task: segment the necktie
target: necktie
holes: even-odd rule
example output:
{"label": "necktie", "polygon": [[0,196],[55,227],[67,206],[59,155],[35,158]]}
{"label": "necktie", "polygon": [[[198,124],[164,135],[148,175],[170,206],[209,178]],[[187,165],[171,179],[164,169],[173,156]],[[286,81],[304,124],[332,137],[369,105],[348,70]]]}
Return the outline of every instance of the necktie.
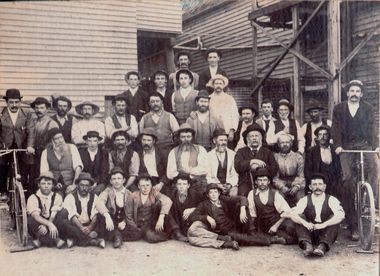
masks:
{"label": "necktie", "polygon": [[264,120],[265,124],[265,131],[267,132],[269,128],[269,126],[270,120]]}
{"label": "necktie", "polygon": [[253,149],[252,152],[253,156],[255,157],[257,153],[257,149]]}

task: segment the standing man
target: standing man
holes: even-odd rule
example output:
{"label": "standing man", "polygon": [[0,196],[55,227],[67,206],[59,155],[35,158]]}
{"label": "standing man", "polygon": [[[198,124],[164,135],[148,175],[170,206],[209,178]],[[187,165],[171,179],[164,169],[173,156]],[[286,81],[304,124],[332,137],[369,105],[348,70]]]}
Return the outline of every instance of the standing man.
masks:
{"label": "standing man", "polygon": [[332,122],[329,120],[322,118],[322,110],[324,109],[320,104],[320,103],[314,100],[312,100],[308,103],[308,107],[309,107],[306,111],[309,115],[311,119],[311,121],[307,123],[306,123],[302,126],[301,130],[305,138],[305,150],[306,150],[316,145],[316,142],[314,138],[314,134],[315,130],[323,124],[323,125],[327,125],[331,126]]}
{"label": "standing man", "polygon": [[71,134],[72,127],[77,121],[73,115],[67,113],[71,110],[72,106],[72,102],[67,97],[63,96],[59,96],[53,100],[53,107],[56,111],[57,112],[54,116],[50,117],[55,121],[56,121],[64,136],[66,143],[72,143],[72,139]]}
{"label": "standing man", "polygon": [[75,182],[82,170],[83,166],[78,150],[73,144],[66,144],[63,135],[62,130],[57,128],[49,130],[48,135],[50,142],[42,153],[41,158],[41,163],[40,172],[51,171],[53,174],[55,179],[58,183],[55,188],[58,191],[63,195],[71,192],[76,189]]}
{"label": "standing man", "polygon": [[130,114],[134,116],[138,123],[142,116],[149,112],[148,99],[148,94],[139,87],[139,84],[141,80],[141,76],[138,72],[134,71],[129,71],[125,76],[125,80],[129,86],[129,89],[120,94],[115,96],[122,96],[127,98],[127,104],[130,109]]}
{"label": "standing man", "polygon": [[178,71],[183,69],[187,70],[191,73],[193,81],[192,81],[191,85],[192,89],[198,90],[199,79],[199,75],[196,73],[189,70],[190,65],[192,61],[192,57],[191,57],[190,53],[183,51],[179,51],[175,57],[174,64],[178,65],[178,69],[174,72],[169,75],[169,89],[170,89],[175,92],[175,91],[179,90],[180,86],[180,84],[176,76],[177,76]]}
{"label": "standing man", "polygon": [[195,133],[194,129],[190,127],[187,123],[183,123],[177,133],[177,135],[181,143],[180,145],[171,150],[168,157],[167,172],[167,177],[171,180],[175,178],[180,172],[189,174],[193,182],[192,189],[200,193],[204,192],[207,184],[206,176],[208,171],[209,171],[208,167],[207,152],[202,146],[193,144]]}
{"label": "standing man", "polygon": [[257,109],[253,103],[244,103],[243,107],[239,108],[239,115],[241,116],[242,120],[240,120],[236,131],[234,136],[234,140],[230,142],[229,143],[229,148],[233,150],[236,152],[241,148],[245,147],[244,139],[243,138],[242,133],[246,130],[248,126],[253,124],[254,122],[254,118],[258,113]]}
{"label": "standing man", "polygon": [[173,113],[177,120],[180,125],[184,123],[189,116],[191,112],[196,110],[197,108],[195,104],[195,99],[198,95],[198,91],[194,89],[191,85],[194,80],[192,73],[188,70],[184,69],[180,69],[176,75],[176,79],[180,85],[180,88],[175,91],[172,95],[172,109]]}
{"label": "standing man", "polygon": [[142,150],[138,151],[140,162],[140,167],[139,176],[142,173],[148,173],[152,179],[153,189],[158,191],[169,196],[171,191],[170,186],[170,182],[167,177],[166,174],[167,156],[162,153],[161,149],[155,146],[157,139],[154,129],[148,128],[141,131],[140,137],[142,145]]}
{"label": "standing man", "polygon": [[86,147],[86,142],[82,139],[87,133],[89,131],[98,131],[104,142],[105,136],[104,123],[94,117],[99,111],[99,107],[91,102],[90,101],[86,101],[74,107],[78,114],[83,116],[83,120],[79,121],[73,125],[72,130],[72,140],[75,145],[79,148]]}
{"label": "standing man", "polygon": [[[21,181],[25,189],[31,188],[28,183],[34,181],[34,179],[28,179],[30,172],[30,168],[33,163],[33,155],[35,152],[34,146],[35,140],[35,128],[34,119],[32,113],[28,110],[20,107],[22,97],[19,90],[15,89],[8,89],[3,97],[6,101],[7,107],[2,110],[0,121],[0,148],[17,149],[27,149],[27,153],[19,153],[18,156],[21,177]],[[9,155],[0,157],[0,200],[8,200],[6,185],[6,180],[9,168],[7,166]]]}
{"label": "standing man", "polygon": [[172,112],[172,108],[171,97],[173,91],[169,89],[168,84],[169,76],[166,72],[162,70],[157,70],[153,75],[153,79],[155,86],[155,91],[152,91],[159,93],[164,99],[164,110],[168,112]]}
{"label": "standing man", "polygon": [[[378,127],[371,104],[361,100],[366,90],[362,82],[358,80],[353,80],[345,88],[348,100],[338,104],[334,108],[333,113],[332,132],[332,138],[336,147],[335,152],[339,155],[343,174],[343,187],[348,193],[342,203],[346,208],[347,218],[352,235],[352,240],[358,240],[358,233],[354,202],[356,187],[356,182],[354,179],[354,173],[352,169],[352,165],[355,161],[355,153],[342,153],[342,150],[373,150],[378,149]],[[365,167],[368,168],[368,174],[367,181],[371,184],[374,194],[375,202],[378,202],[378,183],[379,163],[378,154],[364,153]]]}
{"label": "standing man", "polygon": [[299,200],[305,195],[304,189],[306,184],[304,174],[304,162],[303,158],[300,154],[296,153],[291,150],[293,141],[293,136],[288,134],[284,134],[278,137],[278,146],[281,152],[273,154],[276,160],[279,167],[278,173],[275,176],[273,180],[275,186],[286,200],[290,206],[290,207],[294,207]]}
{"label": "standing man", "polygon": [[272,176],[277,174],[278,169],[278,165],[275,159],[272,151],[264,147],[263,148],[263,143],[265,135],[265,130],[261,128],[258,124],[255,123],[247,127],[247,128],[243,133],[243,138],[247,147],[242,148],[238,150],[235,156],[235,169],[239,175],[238,190],[238,195],[247,196],[254,186],[253,174],[257,169],[262,168],[267,168]]}
{"label": "standing man", "polygon": [[[344,218],[345,214],[339,201],[334,197],[325,193],[326,185],[323,174],[313,174],[311,178],[311,183],[309,187],[312,192],[312,194],[302,198],[292,210],[291,214],[291,218],[296,224],[296,229],[299,247],[304,250],[303,253],[305,257],[312,255],[323,257],[337,238],[339,229],[339,224]],[[313,245],[318,245],[314,250]]]}
{"label": "standing man", "polygon": [[268,144],[270,148],[276,143],[277,143],[277,139],[275,136],[275,121],[277,121],[277,119],[272,116],[273,108],[274,110],[274,105],[272,101],[268,99],[264,99],[262,103],[261,104],[261,108],[262,114],[256,121],[257,125],[258,124],[265,130],[266,134],[266,141]]}
{"label": "standing man", "polygon": [[163,99],[161,94],[157,93],[152,93],[149,97],[150,112],[143,116],[139,124],[139,128],[140,132],[147,128],[151,128],[155,130],[156,136],[157,137],[156,146],[161,149],[165,156],[167,156],[173,147],[173,136],[175,132],[179,129],[178,123],[174,115],[164,110],[163,105]]}
{"label": "standing man", "polygon": [[228,140],[231,141],[234,139],[234,134],[238,125],[239,119],[239,115],[237,106],[235,101],[233,97],[224,92],[223,90],[228,84],[228,79],[224,76],[219,74],[214,76],[209,82],[206,86],[213,87],[214,91],[210,96],[210,110],[211,116],[215,117],[223,122],[224,128],[228,134]]}
{"label": "standing man", "polygon": [[220,50],[213,48],[206,50],[205,57],[208,62],[209,66],[204,70],[200,73],[199,78],[199,87],[198,85],[199,90],[204,89],[211,90],[208,92],[212,93],[212,89],[206,86],[210,79],[212,79],[215,75],[219,74],[224,76],[228,78],[228,75],[226,71],[218,65],[219,62],[222,57],[222,54]]}
{"label": "standing man", "polygon": [[208,153],[209,167],[209,171],[207,175],[207,183],[216,183],[223,189],[223,193],[232,196],[236,196],[238,192],[238,179],[239,177],[236,171],[234,166],[235,152],[227,148],[227,140],[228,134],[226,134],[224,130],[216,129],[213,134],[213,141],[216,147]]}
{"label": "standing man", "polygon": [[[33,108],[36,114],[37,118],[35,125],[35,147],[34,164],[32,169],[31,176],[32,180],[37,178],[39,175],[41,163],[41,156],[47,145],[47,144],[51,142],[48,135],[49,131],[55,128],[59,128],[58,124],[52,119],[48,115],[48,110],[51,106],[47,99],[41,97],[37,97],[34,102],[31,103],[31,107]],[[31,192],[34,192],[38,189],[35,187],[33,181],[33,187]]]}
{"label": "standing man", "polygon": [[[279,120],[275,121],[275,136],[273,137],[275,142],[276,143],[279,136],[283,134],[291,134],[294,138],[292,148],[293,151],[302,154],[304,153],[305,145],[305,138],[302,133],[301,129],[298,122],[294,119],[289,118],[290,112],[294,110],[294,106],[287,101],[289,100],[283,99],[278,102],[277,107],[277,111],[279,115]],[[275,147],[276,151],[279,151],[278,148]],[[272,143],[267,143],[270,145]]]}
{"label": "standing man", "polygon": [[198,96],[194,99],[197,107],[197,111],[192,111],[186,121],[195,131],[195,142],[193,143],[203,146],[209,152],[212,148],[212,140],[213,132],[217,129],[223,129],[223,123],[219,119],[212,117],[209,111],[209,100],[210,98],[208,92],[205,90],[200,90]]}

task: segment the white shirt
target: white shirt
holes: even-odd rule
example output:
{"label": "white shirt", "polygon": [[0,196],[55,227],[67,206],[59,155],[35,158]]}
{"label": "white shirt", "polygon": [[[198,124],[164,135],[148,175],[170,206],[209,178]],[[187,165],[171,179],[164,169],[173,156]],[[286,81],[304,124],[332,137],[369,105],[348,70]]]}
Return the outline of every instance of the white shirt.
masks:
{"label": "white shirt", "polygon": [[[311,123],[311,132],[312,136],[311,143],[310,147],[312,147],[316,145],[315,139],[312,139],[315,137],[314,132],[316,129],[322,125],[322,121],[316,124],[312,122]],[[304,137],[306,137],[307,127],[308,123],[306,123],[302,126],[301,130]],[[331,128],[332,122],[331,120],[327,120],[326,122]]]}
{"label": "white shirt", "polygon": [[[105,133],[108,138],[111,138],[113,133],[119,130],[120,129],[116,129],[111,116],[105,119],[104,125],[105,129]],[[127,131],[128,134],[131,138],[133,141],[138,135],[138,125],[135,116],[131,115],[130,116],[130,125],[128,125],[132,128]],[[121,126],[124,127],[128,126],[126,121],[125,116],[116,116]]]}
{"label": "white shirt", "polygon": [[205,121],[209,116],[209,111],[205,112],[206,113],[202,113],[198,111],[197,112],[198,118],[201,123],[203,124]]}
{"label": "white shirt", "polygon": [[16,113],[11,112],[11,111],[8,107],[8,112],[14,126],[16,125],[17,118],[20,110],[20,108],[18,109]]}
{"label": "white shirt", "polygon": [[89,154],[91,161],[94,161],[95,157],[98,152],[98,148],[97,147],[95,151],[91,151],[88,149],[86,150],[90,153]]}
{"label": "white shirt", "polygon": [[[72,167],[74,171],[79,166],[83,168],[83,164],[78,150],[76,146],[72,144],[66,144],[70,149],[72,157]],[[41,158],[40,173],[45,172],[51,170],[48,162],[47,153],[47,149],[45,149],[42,153]],[[55,151],[53,151],[58,160],[59,160],[63,157],[61,156],[59,156]]]}
{"label": "white shirt", "polygon": [[330,146],[329,146],[326,148],[320,147],[321,159],[324,163],[328,165],[331,164],[332,160],[332,158]]}
{"label": "white shirt", "polygon": [[353,103],[348,102],[348,106],[350,113],[352,117],[355,117],[357,111],[359,107],[359,103],[351,104]]}
{"label": "white shirt", "polygon": [[[50,208],[52,200],[52,197],[54,193],[52,192],[48,195],[44,195],[39,189],[37,192],[29,197],[27,201],[27,212],[30,216],[31,215],[35,212],[45,217],[50,217]],[[57,194],[56,193],[54,204],[52,208],[51,207],[51,212],[57,212],[61,210],[61,208],[63,200],[61,195]],[[42,211],[39,207],[39,203],[37,197],[37,196],[40,198],[42,206]]]}
{"label": "white shirt", "polygon": [[96,208],[95,207],[95,202],[97,199],[97,195],[94,196],[94,203],[91,210],[91,218],[89,217],[89,213],[87,209],[88,202],[90,198],[89,194],[85,197],[80,196],[78,192],[78,198],[81,204],[81,207],[82,211],[81,215],[78,214],[75,202],[75,198],[72,194],[68,194],[65,199],[63,205],[63,206],[68,212],[68,219],[71,220],[73,216],[76,216],[78,219],[82,224],[86,224],[90,222],[98,212]]}
{"label": "white shirt", "polygon": [[[286,201],[283,197],[279,192],[276,192],[274,196],[274,205],[278,213],[280,214],[283,212],[287,212],[291,210],[291,209]],[[257,213],[254,201],[253,193],[252,189],[248,194],[249,210],[251,217],[257,217]],[[269,189],[263,192],[258,189],[257,189],[255,193],[257,196],[258,194],[260,199],[262,203],[262,204],[266,205],[268,203],[269,197]]]}
{"label": "white shirt", "polygon": [[244,148],[246,146],[244,142],[243,135],[242,137],[243,132],[247,129],[247,127],[253,123],[253,120],[252,123],[248,124],[247,124],[243,121],[242,120],[242,125],[240,133],[240,137],[236,147],[235,150],[236,153],[240,148]]}
{"label": "white shirt", "polygon": [[133,98],[135,94],[136,94],[139,87],[138,86],[135,88],[131,88],[130,86],[129,90]]}
{"label": "white shirt", "polygon": [[124,207],[124,197],[126,190],[127,189],[123,186],[121,190],[122,191],[116,191],[113,187],[114,191],[115,197],[115,202],[118,207]]}
{"label": "white shirt", "polygon": [[72,140],[74,144],[84,144],[87,142],[83,140],[83,136],[87,134],[88,131],[97,131],[102,138],[103,138],[101,142],[103,143],[105,139],[105,128],[104,123],[99,120],[94,118],[90,118],[89,120],[83,120],[76,122],[78,123],[73,124],[71,132],[72,136]]}
{"label": "white shirt", "polygon": [[151,177],[158,177],[158,175],[156,163],[155,150],[154,150],[150,153],[146,153],[148,152],[143,151],[143,155],[145,167],[147,168],[148,172]]}
{"label": "white shirt", "polygon": [[212,79],[217,73],[218,66],[217,68],[217,66],[213,67],[209,66],[210,74]]}
{"label": "white shirt", "polygon": [[223,124],[227,133],[232,129],[236,131],[239,121],[239,115],[237,106],[235,101],[233,97],[224,92],[218,94],[214,92],[210,96],[210,101],[209,108],[211,116],[216,118],[223,122]]}

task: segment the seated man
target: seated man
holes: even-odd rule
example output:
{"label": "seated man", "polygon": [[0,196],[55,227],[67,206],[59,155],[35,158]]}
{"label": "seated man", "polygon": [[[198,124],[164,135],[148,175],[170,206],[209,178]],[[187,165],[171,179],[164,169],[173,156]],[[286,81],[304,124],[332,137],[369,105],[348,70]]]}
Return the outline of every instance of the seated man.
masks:
{"label": "seated man", "polygon": [[109,153],[109,166],[110,172],[114,167],[118,167],[122,169],[127,180],[124,186],[132,191],[138,190],[135,184],[135,181],[138,175],[139,171],[140,162],[138,154],[134,151],[129,148],[130,142],[131,140],[128,134],[124,131],[116,131],[112,136],[112,140],[116,148]]}
{"label": "seated man", "polygon": [[209,167],[209,171],[207,175],[207,183],[217,183],[223,189],[223,193],[232,196],[236,196],[238,191],[238,175],[234,167],[235,152],[227,148],[228,134],[224,130],[216,129],[213,133],[213,141],[216,147],[208,153]]}
{"label": "seated man", "polygon": [[59,249],[63,247],[65,243],[60,237],[60,232],[59,234],[56,224],[55,226],[57,212],[61,210],[63,201],[61,195],[53,192],[53,188],[57,183],[51,171],[45,171],[47,172],[42,172],[37,180],[38,184],[38,188],[37,192],[29,197],[27,202],[28,224],[28,230],[33,239],[33,245],[37,248],[43,245],[49,246],[50,247],[54,245]]}
{"label": "seated man", "polygon": [[79,152],[83,165],[83,172],[89,173],[93,179],[95,183],[94,192],[98,195],[104,190],[107,183],[107,178],[109,170],[109,166],[108,153],[100,144],[102,138],[97,131],[89,131],[83,138],[86,142],[88,148],[80,148]]}
{"label": "seated man", "polygon": [[254,227],[251,217],[247,212],[248,202],[247,198],[242,196],[228,197],[221,195],[222,190],[215,183],[207,185],[205,194],[208,198],[200,203],[191,215],[189,219],[192,224],[188,231],[188,236],[190,244],[201,247],[224,248],[231,248],[235,250],[239,250],[239,244],[250,246],[268,246],[272,243],[286,243],[285,239],[277,236],[267,237],[254,232]]}
{"label": "seated man", "polygon": [[59,221],[57,225],[62,236],[66,241],[68,247],[71,248],[73,245],[84,246],[90,245],[105,248],[105,240],[101,238],[98,238],[99,228],[98,212],[95,207],[95,201],[97,200],[97,196],[90,191],[94,182],[89,173],[84,173],[82,172],[76,180],[77,189],[74,193],[67,195],[64,201],[63,209],[58,213]]}
{"label": "seated man", "polygon": [[290,207],[294,207],[299,200],[305,195],[304,189],[306,184],[304,174],[304,161],[302,155],[299,154],[292,151],[293,136],[287,134],[283,134],[278,137],[278,146],[281,152],[273,154],[279,166],[279,170],[277,174],[273,180],[275,187],[279,190],[281,194],[286,200],[290,206]]}
{"label": "seated man", "polygon": [[173,181],[177,189],[172,193],[171,198],[173,204],[170,210],[169,217],[169,221],[171,226],[172,232],[172,238],[184,242],[188,242],[187,233],[190,226],[189,217],[191,214],[203,199],[203,195],[189,189],[191,185],[192,181],[187,173],[180,173]]}
{"label": "seated man", "polygon": [[72,192],[77,187],[73,184],[81,172],[83,167],[83,166],[78,150],[75,145],[66,143],[61,129],[56,128],[49,130],[48,135],[51,142],[42,153],[41,158],[41,163],[40,172],[48,171],[49,170],[53,173],[54,177],[58,183],[55,188],[55,190],[63,194]]}
{"label": "seated man", "polygon": [[[338,235],[339,223],[344,219],[345,213],[340,203],[336,198],[325,193],[326,183],[323,175],[315,173],[311,177],[311,183],[308,187],[312,190],[312,194],[302,198],[292,210],[291,214],[291,218],[296,224],[296,231],[300,248],[304,249],[303,253],[305,257],[313,254],[317,256],[324,257],[325,252],[329,251],[330,247],[335,241]],[[317,245],[317,248],[313,249],[313,245]]]}
{"label": "seated man", "polygon": [[110,173],[110,182],[112,186],[108,186],[99,196],[97,201],[95,203],[96,208],[101,216],[100,217],[100,222],[103,226],[103,231],[100,235],[113,242],[114,249],[122,246],[122,241],[132,241],[141,239],[142,235],[141,231],[136,231],[126,223],[125,206],[127,200],[130,196],[130,191],[124,187],[126,180],[126,178],[122,169],[118,167],[113,167]]}
{"label": "seated man", "polygon": [[127,224],[136,232],[140,232],[148,243],[155,243],[164,241],[168,239],[168,223],[165,223],[165,218],[168,214],[172,204],[171,200],[166,196],[154,189],[152,189],[152,180],[148,173],[142,173],[139,177],[138,186],[139,190],[132,193],[127,199],[125,207]]}
{"label": "seated man", "polygon": [[267,169],[263,168],[256,171],[254,175],[254,179],[257,189],[253,190],[248,194],[248,198],[250,214],[255,221],[259,233],[264,234],[277,235],[286,239],[286,244],[296,244],[297,242],[294,222],[287,218],[291,210],[288,204],[279,192],[269,187],[272,181],[272,177]]}

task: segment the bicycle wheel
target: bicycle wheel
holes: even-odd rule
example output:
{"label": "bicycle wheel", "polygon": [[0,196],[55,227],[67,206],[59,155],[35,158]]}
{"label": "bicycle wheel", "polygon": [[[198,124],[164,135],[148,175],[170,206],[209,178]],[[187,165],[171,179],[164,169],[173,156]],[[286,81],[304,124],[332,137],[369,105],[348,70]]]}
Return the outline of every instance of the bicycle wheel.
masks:
{"label": "bicycle wheel", "polygon": [[361,185],[361,197],[358,201],[359,225],[360,241],[360,245],[363,250],[368,251],[372,248],[371,247],[374,235],[375,225],[375,213],[374,198],[372,189],[369,183],[366,182]]}
{"label": "bicycle wheel", "polygon": [[16,224],[16,229],[18,237],[20,243],[24,246],[27,244],[28,234],[27,224],[27,220],[26,205],[24,191],[22,186],[20,182],[16,180],[15,182],[14,180],[14,202],[13,200],[14,208],[14,217]]}

